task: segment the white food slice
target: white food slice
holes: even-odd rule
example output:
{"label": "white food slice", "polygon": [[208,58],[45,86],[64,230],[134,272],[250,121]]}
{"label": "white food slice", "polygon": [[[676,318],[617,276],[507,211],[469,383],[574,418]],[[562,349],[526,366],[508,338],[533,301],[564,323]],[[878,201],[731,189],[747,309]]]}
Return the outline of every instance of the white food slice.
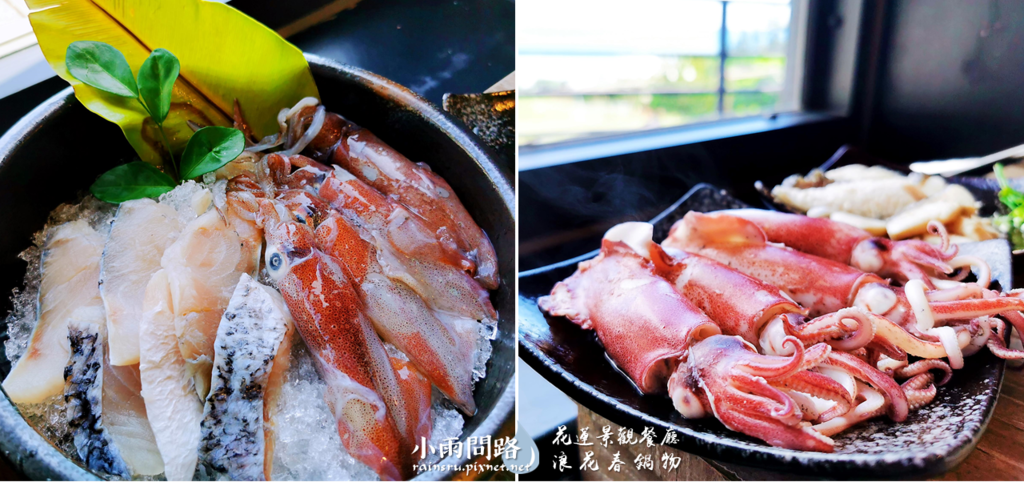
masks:
{"label": "white food slice", "polygon": [[195,381],[197,394],[204,399],[209,390],[210,375],[214,356],[214,343],[219,323],[241,274],[240,265],[244,266],[240,239],[216,210],[210,210],[188,223],[174,243],[166,249],[161,261],[161,266],[167,273],[175,319],[175,330],[180,351]]}
{"label": "white food slice", "polygon": [[833,211],[841,211],[870,218],[885,219],[902,209],[926,197],[918,185],[903,177],[888,179],[831,183],[827,186],[803,189],[779,186],[772,189],[772,195],[775,200],[804,212],[816,207],[827,208]]}
{"label": "white food slice", "polygon": [[928,201],[898,214],[889,219],[886,225],[886,230],[890,238],[896,240],[904,239],[914,236],[923,234],[927,232],[927,226],[931,221],[936,220],[944,224],[952,221],[962,213],[962,206],[956,203],[947,201],[936,201],[928,200]]}
{"label": "white food slice", "polygon": [[896,171],[880,166],[868,166],[860,164],[852,164],[835,168],[825,172],[825,177],[834,182],[850,182],[872,180],[900,178],[904,178],[904,175]]}
{"label": "white food slice", "polygon": [[197,463],[203,405],[195,391],[193,382],[180,351],[176,334],[169,286],[166,272],[161,270],[153,274],[146,286],[140,328],[140,366],[143,396],[152,429],[163,460],[167,480],[192,480]]}
{"label": "white food slice", "polygon": [[60,225],[50,230],[43,248],[41,263],[42,274],[37,312],[38,319],[32,333],[27,351],[4,380],[3,387],[10,399],[16,403],[39,403],[62,392],[64,388],[64,369],[69,359],[68,320],[76,310],[83,307],[102,306],[98,285],[100,257],[103,249],[104,239],[84,219]]}
{"label": "white food slice", "polygon": [[160,267],[161,259],[166,248],[172,244],[183,227],[176,210],[171,206],[158,203],[150,199],[139,199],[122,203],[119,207],[106,242],[101,263],[100,290],[106,310],[110,360],[115,366],[139,364],[139,326],[141,318],[144,293],[149,279]]}
{"label": "white food slice", "polygon": [[830,214],[831,220],[840,222],[854,226],[864,230],[875,236],[884,236],[886,233],[886,221],[875,219],[839,211]]}

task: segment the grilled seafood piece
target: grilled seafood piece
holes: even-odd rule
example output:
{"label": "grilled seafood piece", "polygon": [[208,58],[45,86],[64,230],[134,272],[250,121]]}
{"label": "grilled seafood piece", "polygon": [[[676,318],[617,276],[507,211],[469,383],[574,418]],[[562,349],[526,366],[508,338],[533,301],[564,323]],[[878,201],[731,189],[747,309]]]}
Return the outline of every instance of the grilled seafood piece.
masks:
{"label": "grilled seafood piece", "polygon": [[299,332],[316,359],[320,373],[328,387],[326,400],[337,420],[339,433],[346,448],[356,459],[368,465],[384,479],[398,480],[412,477],[412,444],[423,419],[429,416],[429,403],[423,407],[406,395],[411,386],[401,382],[384,347],[364,313],[363,305],[344,270],[343,261],[316,248],[314,231],[307,225],[294,220],[291,213],[278,201],[260,200],[259,219],[267,240],[265,259],[268,272],[275,281],[295,321]]}
{"label": "grilled seafood piece", "polygon": [[[783,294],[778,288],[748,276],[712,260],[693,254],[674,250],[671,254],[652,241],[653,225],[646,223],[623,223],[609,230],[605,238],[622,238],[653,262],[655,273],[672,283],[678,292],[707,314],[719,327],[725,335],[739,336],[752,347],[759,345],[762,352],[768,355],[789,356],[798,352],[795,347],[786,345],[795,337],[807,348],[803,355],[805,367],[822,365],[835,366],[825,341],[840,351],[858,350],[868,344],[874,336],[874,326],[868,314],[856,308],[847,308],[812,320],[804,316],[805,310]],[[821,423],[846,413],[852,408],[856,394],[838,381],[863,378],[880,389],[888,399],[894,420],[903,420],[907,414],[905,393],[894,383],[885,381],[888,376],[872,367],[859,365],[832,368],[845,372],[837,381],[825,373],[804,369],[766,381],[769,385],[786,393],[800,405],[804,420]],[[821,407],[810,400],[810,395],[831,403],[831,407]]]}
{"label": "grilled seafood piece", "polygon": [[956,257],[957,248],[949,245],[948,236],[941,224],[932,224],[931,229],[945,241],[940,247],[918,240],[905,240],[897,241],[873,236],[868,232],[845,223],[825,219],[759,209],[716,211],[716,215],[734,216],[745,219],[760,227],[768,241],[783,244],[796,250],[852,266],[862,271],[874,273],[884,278],[892,278],[903,284],[912,279],[920,279],[932,290],[935,286],[933,278],[947,280],[955,268],[981,263],[976,259],[968,257]]}
{"label": "grilled seafood piece", "polygon": [[370,132],[337,114],[321,112],[322,108],[306,107],[290,126],[286,146],[295,146],[320,115],[322,126],[302,152],[320,162],[338,164],[385,195],[394,197],[420,218],[440,244],[459,251],[465,255],[460,268],[474,275],[478,282],[488,289],[496,289],[499,283],[496,253],[487,235],[474,221],[448,183],[423,163],[414,163]]}
{"label": "grilled seafood piece", "polygon": [[970,332],[969,323],[978,318],[1001,314],[1012,323],[1019,323],[1024,329],[1024,318],[1017,313],[1024,308],[1024,300],[1011,296],[1004,296],[973,283],[961,284],[954,288],[926,291],[924,283],[919,280],[910,280],[904,288],[890,286],[875,274],[865,273],[849,266],[769,242],[762,229],[754,223],[734,216],[691,212],[674,226],[661,246],[699,254],[713,259],[745,274],[780,288],[792,299],[807,309],[812,316],[835,312],[844,308],[854,306],[877,316],[869,316],[876,328],[874,342],[893,346],[904,352],[924,358],[948,358],[953,369],[963,367],[962,351],[970,345],[974,335]]}
{"label": "grilled seafood piece", "polygon": [[834,442],[804,421],[800,408],[789,395],[772,385],[799,373],[804,364],[802,344],[792,337],[788,340],[797,350],[791,358],[761,355],[743,339],[735,336],[715,335],[691,347],[686,360],[678,366],[668,382],[669,392],[677,409],[687,417],[712,412],[727,428],[759,438],[774,446],[807,451],[832,452]]}

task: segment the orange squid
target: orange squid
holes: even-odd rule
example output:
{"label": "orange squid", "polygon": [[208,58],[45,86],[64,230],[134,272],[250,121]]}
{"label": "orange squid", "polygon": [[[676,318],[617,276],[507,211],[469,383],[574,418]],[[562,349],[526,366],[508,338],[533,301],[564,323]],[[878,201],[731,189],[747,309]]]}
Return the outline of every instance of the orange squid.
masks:
{"label": "orange squid", "polygon": [[343,261],[316,248],[314,229],[295,220],[281,202],[263,199],[259,201],[258,220],[264,231],[267,243],[265,260],[268,272],[276,282],[296,322],[296,326],[317,362],[318,369],[327,386],[326,400],[336,419],[341,440],[351,455],[371,468],[385,480],[403,480],[413,476],[412,449],[421,436],[429,438],[430,408],[429,384],[424,384],[413,367],[399,363],[388,355],[384,346],[364,312],[364,306],[343,267]]}

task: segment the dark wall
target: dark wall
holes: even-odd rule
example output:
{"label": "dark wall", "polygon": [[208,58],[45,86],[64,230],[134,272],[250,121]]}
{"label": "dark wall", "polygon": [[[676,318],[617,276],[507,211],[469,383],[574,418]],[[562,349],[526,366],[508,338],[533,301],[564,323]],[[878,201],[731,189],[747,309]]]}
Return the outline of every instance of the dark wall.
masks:
{"label": "dark wall", "polygon": [[883,45],[876,87],[866,135],[868,149],[880,157],[899,162],[927,159],[982,155],[1024,143],[1024,2],[1017,0],[896,0],[882,3],[886,9]]}
{"label": "dark wall", "polygon": [[523,271],[571,258],[595,249],[605,231],[613,225],[628,220],[648,220],[669,206],[696,184],[706,182],[725,189],[750,204],[759,205],[760,199],[754,187],[755,181],[761,180],[771,187],[794,172],[806,172],[829,158],[848,138],[849,128],[844,120],[835,119],[754,134],[524,171],[519,172],[519,270]]}

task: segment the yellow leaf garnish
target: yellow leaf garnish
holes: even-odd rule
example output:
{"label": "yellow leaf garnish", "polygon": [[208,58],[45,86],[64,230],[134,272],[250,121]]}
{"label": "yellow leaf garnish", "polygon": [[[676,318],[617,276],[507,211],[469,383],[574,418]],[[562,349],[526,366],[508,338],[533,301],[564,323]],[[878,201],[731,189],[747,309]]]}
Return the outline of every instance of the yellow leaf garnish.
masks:
{"label": "yellow leaf garnish", "polygon": [[301,51],[265,26],[227,5],[201,0],[26,0],[31,11],[29,18],[45,57],[56,73],[74,87],[76,96],[86,108],[119,126],[142,160],[161,166],[163,151],[155,124],[135,100],[106,93],[83,84],[69,75],[65,65],[66,48],[76,40],[90,40],[108,43],[122,52],[135,73],[153,49],[166,48],[179,59],[182,68],[173,93],[171,111],[164,126],[175,154],[182,151],[192,133],[185,120],[191,120],[202,126],[215,125],[230,126],[233,102],[237,99],[254,133],[260,137],[277,132],[276,115],[281,108],[291,106],[304,97],[320,97],[308,66]]}

